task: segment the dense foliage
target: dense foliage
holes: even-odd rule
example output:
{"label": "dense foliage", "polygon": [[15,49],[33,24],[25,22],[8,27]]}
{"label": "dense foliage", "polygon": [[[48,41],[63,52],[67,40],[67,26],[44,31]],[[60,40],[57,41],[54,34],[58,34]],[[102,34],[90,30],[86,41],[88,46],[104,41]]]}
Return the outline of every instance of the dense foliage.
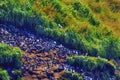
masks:
{"label": "dense foliage", "polygon": [[0,69],[0,80],[10,80],[9,76],[6,70],[4,70]]}
{"label": "dense foliage", "polygon": [[116,66],[112,63],[114,62],[111,62],[103,58],[99,58],[86,56],[72,56],[74,57],[69,57],[67,61],[68,61],[69,64],[75,67],[78,67],[79,69],[83,69],[83,71],[87,72],[91,72],[96,75],[99,75],[97,76],[101,79],[106,77],[107,78],[111,77],[110,76],[115,74]]}
{"label": "dense foliage", "polygon": [[7,45],[1,44],[0,42],[0,66],[8,68],[6,67],[9,67],[19,69],[21,68],[21,53],[20,49],[16,47],[12,49],[13,48],[11,48]]}
{"label": "dense foliage", "polygon": [[[12,78],[15,80],[21,80],[21,70],[20,72],[22,63],[21,56],[21,50],[20,49],[16,47],[12,48],[5,44],[1,44],[0,42],[0,67],[4,69],[7,69],[5,70],[0,70],[0,80],[11,80],[9,79],[9,75],[10,75],[14,76]],[[9,70],[9,74],[8,76],[7,70]]]}
{"label": "dense foliage", "polygon": [[[117,29],[120,30],[119,28],[119,24],[115,24],[119,22],[120,21],[118,15],[119,17],[119,1],[115,0],[110,0],[110,2],[106,2],[109,0],[102,1],[104,0],[85,0],[87,1],[81,0],[70,1],[68,0],[64,1],[64,0],[37,0],[32,1],[30,0],[4,0],[0,1],[0,23],[10,24],[15,25],[21,28],[25,27],[36,31],[42,35],[45,35],[59,41],[68,47],[79,50],[84,52],[88,52],[90,56],[99,56],[111,59],[120,57],[120,39],[116,38],[117,33],[118,35],[118,31],[117,31],[115,35],[115,29],[110,29],[112,28],[110,27],[115,25]],[[114,20],[109,22],[110,25],[106,25],[109,20]],[[59,28],[59,25],[63,26],[61,27],[63,28]],[[109,13],[106,15],[105,11]],[[108,5],[106,5],[102,4],[104,3]],[[110,24],[114,23],[114,25]]]}

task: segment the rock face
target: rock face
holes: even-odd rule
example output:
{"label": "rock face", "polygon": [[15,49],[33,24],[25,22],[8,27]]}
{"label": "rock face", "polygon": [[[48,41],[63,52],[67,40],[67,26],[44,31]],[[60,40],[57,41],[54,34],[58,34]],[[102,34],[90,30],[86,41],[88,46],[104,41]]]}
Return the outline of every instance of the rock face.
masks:
{"label": "rock face", "polygon": [[58,44],[57,42],[50,39],[46,38],[43,36],[37,36],[31,33],[26,31],[27,30],[20,30],[16,28],[15,27],[10,25],[9,27],[5,25],[0,24],[0,42],[3,43],[10,45],[12,47],[16,46],[20,47],[23,51],[22,60],[23,61],[22,68],[23,78],[31,80],[55,80],[60,77],[60,76],[63,71],[64,70],[71,71],[75,69],[70,67],[66,65],[66,58],[70,55],[76,54],[76,55],[80,54],[80,52],[73,50],[69,50],[69,49],[64,47],[62,44]]}

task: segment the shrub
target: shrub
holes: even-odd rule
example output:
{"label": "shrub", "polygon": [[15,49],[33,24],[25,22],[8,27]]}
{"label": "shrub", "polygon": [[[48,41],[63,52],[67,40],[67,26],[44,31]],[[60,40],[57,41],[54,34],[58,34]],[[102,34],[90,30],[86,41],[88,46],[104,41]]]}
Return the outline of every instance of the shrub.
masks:
{"label": "shrub", "polygon": [[20,49],[16,47],[12,49],[12,47],[11,49],[8,45],[2,44],[0,42],[0,66],[5,67],[18,68],[18,69],[21,68],[21,50]]}
{"label": "shrub", "polygon": [[120,57],[120,40],[114,37],[110,37],[109,39],[105,39],[102,41],[102,45],[103,51],[101,50],[102,53],[100,54],[98,54],[102,57],[109,59],[115,59]]}
{"label": "shrub", "polygon": [[116,71],[116,66],[111,62],[110,62],[103,58],[99,58],[86,56],[72,56],[74,57],[70,57],[67,59],[68,63],[69,64],[75,67],[78,67],[82,69],[86,72],[90,72],[88,71],[93,72],[94,72],[94,73],[99,75],[100,76],[102,74],[107,75],[105,74],[110,75],[114,75],[115,69]]}
{"label": "shrub", "polygon": [[83,8],[82,13],[83,16],[87,18],[89,17],[91,13],[90,12],[90,8],[86,6],[87,7]]}
{"label": "shrub", "polygon": [[62,7],[60,1],[56,1],[56,0],[52,2],[53,5],[55,9],[59,12],[61,11]]}
{"label": "shrub", "polygon": [[9,76],[6,70],[0,70],[0,80],[10,80]]}
{"label": "shrub", "polygon": [[79,16],[86,18],[88,18],[90,15],[91,14],[90,9],[88,6],[83,6],[81,2],[76,2],[76,4],[75,2],[73,6],[74,8],[74,9],[78,11]]}
{"label": "shrub", "polygon": [[[5,68],[3,69],[8,69],[9,67],[10,71],[9,71],[11,74],[11,70],[15,69],[14,70],[16,71],[12,71],[14,72],[10,75],[15,75],[12,77],[16,80],[21,80],[21,74],[20,76],[21,72],[17,69],[21,69],[22,60],[21,59],[21,50],[20,49],[16,47],[12,48],[5,44],[1,44],[0,42],[0,67]],[[0,80],[6,80],[10,80],[8,79],[9,77],[5,77],[6,78],[4,79],[5,78],[1,76],[3,75],[1,74],[0,75]],[[3,76],[7,76],[6,75],[8,76],[9,75],[5,72],[7,71],[3,71],[1,72],[0,70],[1,73],[4,72],[4,75]]]}
{"label": "shrub", "polygon": [[80,36],[72,30],[68,29],[67,31],[66,29],[65,38],[65,43],[68,47],[69,45],[69,48],[78,49],[80,50],[82,46],[82,44]]}
{"label": "shrub", "polygon": [[76,2],[76,4],[75,2],[73,6],[74,8],[74,9],[78,11],[79,10],[83,7],[83,4],[80,2]]}
{"label": "shrub", "polygon": [[95,16],[91,16],[89,20],[90,23],[95,26],[99,26],[100,25],[100,21],[98,20],[97,19]]}

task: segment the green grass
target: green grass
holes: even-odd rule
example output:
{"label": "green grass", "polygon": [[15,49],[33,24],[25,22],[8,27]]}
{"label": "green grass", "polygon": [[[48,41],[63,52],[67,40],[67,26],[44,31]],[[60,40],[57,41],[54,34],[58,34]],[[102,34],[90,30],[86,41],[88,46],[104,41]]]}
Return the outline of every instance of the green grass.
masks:
{"label": "green grass", "polygon": [[21,68],[21,53],[20,49],[16,47],[12,49],[12,47],[11,49],[8,45],[2,44],[0,42],[0,66],[8,68],[6,67],[9,67],[19,69]]}
{"label": "green grass", "polygon": [[[60,0],[37,0],[33,1],[29,0],[9,0],[11,1],[2,0],[0,3],[0,22],[6,24],[11,24],[17,26],[21,28],[25,27],[29,29],[34,30],[41,34],[52,38],[62,43],[66,46],[73,49],[76,49],[83,52],[87,52],[92,56],[99,56],[110,59],[114,59],[120,57],[120,41],[119,36],[117,36],[119,33],[119,16],[119,8],[118,10],[119,4],[118,6],[119,1],[115,0],[116,1],[112,0],[109,2],[108,0],[102,1],[104,0],[85,0],[87,1],[82,0],[78,0],[72,1],[73,0],[68,1]],[[62,25],[64,27],[62,28],[58,28],[58,24]],[[111,5],[110,2],[114,2]],[[113,42],[113,40],[115,42],[115,46]],[[108,49],[111,48],[113,49]],[[114,56],[112,55],[115,54]]]}
{"label": "green grass", "polygon": [[[49,37],[60,42],[67,47],[86,53],[90,56],[96,56],[94,57],[82,57],[84,56],[77,58],[77,59],[83,62],[85,62],[81,64],[86,67],[85,68],[86,71],[91,70],[96,71],[96,68],[99,68],[104,71],[109,72],[106,74],[113,73],[114,73],[115,70],[114,65],[112,65],[105,59],[119,59],[120,57],[120,5],[120,1],[118,0],[0,0],[0,24],[14,25],[15,26],[21,28],[26,28],[35,31],[40,35]],[[5,45],[1,44],[0,45],[0,66],[4,66],[7,67],[11,66],[14,67],[19,68],[21,64],[20,60],[21,56],[21,54],[16,54],[20,52],[18,48],[13,48],[13,49]],[[18,73],[14,72],[16,77],[20,77],[16,74],[19,74],[19,70]],[[58,28],[58,24],[59,24],[63,27],[62,28]],[[100,76],[104,76],[104,73],[101,73]],[[102,57],[100,58],[94,58],[98,56]],[[109,65],[110,69],[106,67]],[[104,78],[109,76],[110,75],[106,75],[105,77]],[[72,60],[74,63],[74,59],[72,59]],[[87,58],[87,60],[84,59]],[[6,65],[3,64],[5,63]]]}
{"label": "green grass", "polygon": [[10,80],[10,78],[6,70],[0,70],[0,80]]}
{"label": "green grass", "polygon": [[[11,69],[11,72],[13,76],[12,78],[16,80],[21,80],[21,70],[20,72],[22,64],[21,55],[21,50],[20,49],[16,47],[12,48],[5,44],[1,44],[0,42],[0,67],[2,68],[0,71],[0,80],[10,80],[10,77],[7,71],[8,68],[9,69]],[[1,70],[4,69],[5,69],[7,70]]]}
{"label": "green grass", "polygon": [[90,56],[85,57],[87,56],[72,56],[74,57],[70,57],[67,59],[68,63],[69,64],[75,67],[80,67],[78,68],[83,69],[84,72],[92,72],[91,76],[93,73],[94,76],[98,75],[98,78],[101,79],[107,79],[111,76],[115,75],[116,67],[116,65],[114,63],[103,58],[89,57]]}

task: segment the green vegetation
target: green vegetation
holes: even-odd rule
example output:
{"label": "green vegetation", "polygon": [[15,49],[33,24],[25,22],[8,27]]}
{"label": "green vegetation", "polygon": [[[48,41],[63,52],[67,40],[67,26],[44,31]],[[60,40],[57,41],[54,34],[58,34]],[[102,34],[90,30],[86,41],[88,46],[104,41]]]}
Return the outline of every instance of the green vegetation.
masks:
{"label": "green vegetation", "polygon": [[[33,0],[35,1],[27,0],[3,0],[1,1],[0,2],[0,23],[9,24],[11,24],[17,26],[21,28],[25,27],[36,31],[42,35],[44,35],[52,38],[59,41],[65,45],[66,46],[70,48],[80,50],[78,51],[88,52],[90,56],[100,56],[109,59],[115,59],[119,57],[120,57],[120,41],[119,36],[117,36],[119,33],[119,27],[120,25],[118,24],[120,20],[119,15],[120,17],[119,10],[119,1],[115,0],[109,0],[111,1],[105,0],[85,0],[87,1],[81,0],[76,0],[74,1],[70,0],[63,1],[65,0],[57,0],[59,1],[53,0]],[[58,24],[59,24],[63,27],[62,28],[58,28]],[[113,41],[114,42],[116,43],[114,45]],[[108,5],[103,5],[106,4]]]}
{"label": "green vegetation", "polygon": [[77,74],[77,73],[68,72],[64,72],[61,78],[57,80],[83,80],[83,77],[82,76]]}
{"label": "green vegetation", "polygon": [[[92,71],[96,73],[100,71],[105,72],[103,73],[99,74],[103,76],[105,73],[112,74],[115,72],[115,67],[109,63],[106,59],[110,60],[111,59],[115,59],[115,60],[120,58],[120,6],[120,1],[118,0],[0,0],[0,24],[8,24],[14,25],[20,28],[24,28],[30,29],[37,32],[38,34],[46,36],[58,41],[62,43],[67,47],[86,53],[87,52],[89,56],[95,56],[93,57],[82,57],[84,56],[78,57],[72,57],[68,59],[68,62],[72,65],[73,63],[76,67],[77,65],[78,64],[83,64],[78,66],[82,67],[86,71]],[[21,59],[20,61],[21,56],[20,52],[18,48],[10,48],[6,45],[0,44],[0,66],[7,67],[15,68],[19,69],[21,65]],[[16,77],[19,77],[17,72],[13,72]],[[100,58],[94,58],[98,56],[102,57]],[[63,28],[59,28],[59,25],[63,26],[61,27]],[[78,60],[78,62],[75,61]],[[87,60],[84,59],[86,58]]]}
{"label": "green vegetation", "polygon": [[0,66],[8,68],[6,67],[9,67],[19,69],[21,68],[21,53],[20,49],[16,47],[12,49],[13,48],[11,48],[7,45],[1,44],[0,42]]}
{"label": "green vegetation", "polygon": [[[11,67],[11,70],[13,77],[14,75],[13,79],[17,80],[21,80],[21,74],[20,76],[21,72],[20,70],[21,70],[22,59],[21,61],[21,50],[20,49],[16,47],[12,48],[5,44],[1,44],[0,42],[0,67],[5,69],[7,70],[0,70],[0,80],[10,80],[9,77],[8,73],[7,72],[8,67],[10,69]],[[16,71],[12,71],[13,69]]]}
{"label": "green vegetation", "polygon": [[67,61],[69,62],[67,63],[75,67],[80,67],[78,68],[83,69],[83,71],[87,72],[91,72],[95,75],[99,75],[97,76],[101,79],[107,78],[105,79],[109,78],[109,77],[114,75],[116,70],[116,65],[112,64],[114,63],[103,58],[89,57],[90,56],[85,57],[87,56],[72,56],[74,57],[69,57]]}
{"label": "green vegetation", "polygon": [[6,70],[4,70],[0,69],[0,80],[10,80],[9,76]]}

